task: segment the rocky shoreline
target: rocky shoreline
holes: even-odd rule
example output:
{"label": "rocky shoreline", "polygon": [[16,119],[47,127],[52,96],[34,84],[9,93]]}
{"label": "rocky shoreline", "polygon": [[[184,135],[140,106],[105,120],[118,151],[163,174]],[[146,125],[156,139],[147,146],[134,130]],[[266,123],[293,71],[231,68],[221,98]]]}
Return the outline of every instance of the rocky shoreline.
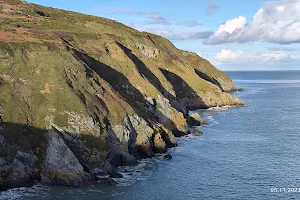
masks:
{"label": "rocky shoreline", "polygon": [[[175,139],[166,146],[163,138],[155,136],[153,139],[154,140],[153,153],[139,155],[136,157],[131,154],[118,145],[111,143],[103,165],[82,166],[80,162],[71,149],[70,142],[74,142],[74,138],[71,139],[65,132],[52,126],[47,132],[46,135],[48,143],[43,165],[39,170],[37,167],[38,157],[34,154],[30,152],[17,151],[14,157],[9,160],[2,157],[0,157],[0,175],[1,179],[0,186],[0,190],[4,191],[8,189],[20,187],[30,187],[38,183],[50,185],[56,185],[78,187],[98,184],[101,185],[115,185],[118,183],[112,179],[115,178],[122,178],[122,174],[118,172],[118,166],[133,166],[137,165],[140,159],[153,157],[157,154],[165,154],[164,159],[172,159],[171,155],[167,153],[167,148],[176,147],[177,145]],[[188,126],[194,127],[191,131],[187,131],[178,137],[190,134],[196,136],[201,136],[203,134],[198,127],[207,125],[207,122],[203,121],[198,113],[194,113],[192,114],[188,114],[186,119]],[[7,143],[2,135],[0,135],[0,148],[4,148],[9,150],[15,148]],[[6,125],[2,122],[0,128]]]}

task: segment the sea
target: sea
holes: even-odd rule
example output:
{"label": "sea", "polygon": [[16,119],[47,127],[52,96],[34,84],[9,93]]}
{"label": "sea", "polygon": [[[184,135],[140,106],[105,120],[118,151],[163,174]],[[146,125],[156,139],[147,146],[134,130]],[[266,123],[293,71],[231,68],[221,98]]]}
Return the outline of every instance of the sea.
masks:
{"label": "sea", "polygon": [[224,107],[205,110],[196,110],[210,125],[200,128],[204,134],[202,137],[188,136],[178,139],[179,146],[168,150],[173,158],[169,160],[164,159],[162,154],[154,158],[142,160],[137,167],[124,167],[120,169],[124,177],[117,180],[118,186],[92,186],[80,188],[52,187],[39,184],[29,188],[19,188],[0,193],[0,199],[16,199],[33,200],[46,199],[99,200],[103,199],[116,200],[185,200],[194,199],[247,200],[300,199],[300,71],[265,71],[235,72],[226,72],[233,80],[237,87],[244,88],[244,92],[236,92],[231,94],[249,105],[245,107]]}

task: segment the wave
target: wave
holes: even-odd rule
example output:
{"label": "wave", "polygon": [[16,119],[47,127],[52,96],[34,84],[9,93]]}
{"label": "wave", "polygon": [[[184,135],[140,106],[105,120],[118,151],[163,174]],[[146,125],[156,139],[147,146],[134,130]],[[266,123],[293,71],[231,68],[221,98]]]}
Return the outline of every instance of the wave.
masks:
{"label": "wave", "polygon": [[38,184],[33,186],[28,188],[29,187],[23,187],[10,189],[6,191],[0,192],[0,199],[11,200],[15,200],[23,198],[25,198],[25,197],[29,199],[34,198],[37,194],[40,195],[42,194],[40,193],[44,193],[44,196],[47,196],[46,192],[45,194],[46,187],[40,184]]}
{"label": "wave", "polygon": [[120,171],[119,172],[124,176],[121,178],[114,178],[115,181],[118,182],[118,186],[128,186],[133,184],[137,181],[143,180],[151,176],[151,175],[156,168],[156,161],[163,159],[163,156],[157,156],[157,157],[150,159],[145,159],[141,160],[137,166],[128,166],[120,167],[119,169]]}
{"label": "wave", "polygon": [[220,107],[213,107],[208,109],[208,111],[221,111],[228,110],[232,108],[232,106],[224,106]]}

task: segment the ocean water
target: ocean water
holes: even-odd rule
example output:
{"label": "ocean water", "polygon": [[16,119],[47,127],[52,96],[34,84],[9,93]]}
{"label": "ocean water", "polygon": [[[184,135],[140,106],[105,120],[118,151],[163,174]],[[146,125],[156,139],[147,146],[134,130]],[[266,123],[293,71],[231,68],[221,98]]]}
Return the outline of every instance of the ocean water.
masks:
{"label": "ocean water", "polygon": [[118,180],[120,185],[112,187],[101,187],[97,186],[84,188],[74,188],[52,187],[37,185],[31,188],[20,188],[1,193],[0,199],[73,199],[78,200],[91,199],[116,199],[120,200],[145,199],[155,200],[162,199],[222,199],[226,200],[239,199],[245,200],[250,199],[264,200],[275,199],[300,199],[300,71],[281,71],[279,72],[230,72],[226,73],[234,80],[237,87],[243,87],[245,91],[232,94],[247,103],[248,107],[233,108],[229,107],[205,110],[198,110],[202,117],[209,122],[209,126],[200,129],[205,133],[200,137],[187,136],[178,140],[179,147],[168,150],[174,158],[170,160],[166,160],[161,157],[143,160],[138,166],[130,168],[121,168],[124,178]]}

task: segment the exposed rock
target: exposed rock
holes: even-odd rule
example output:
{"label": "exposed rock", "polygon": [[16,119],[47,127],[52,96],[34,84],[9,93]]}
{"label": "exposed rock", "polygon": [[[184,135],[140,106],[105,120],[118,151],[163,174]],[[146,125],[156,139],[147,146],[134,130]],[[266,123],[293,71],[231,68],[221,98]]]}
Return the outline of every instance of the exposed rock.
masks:
{"label": "exposed rock", "polygon": [[[3,117],[3,112],[2,105],[0,105],[0,133],[2,131],[3,127],[2,126],[3,122],[2,115]],[[1,142],[1,141],[0,140],[0,142]]]}
{"label": "exposed rock", "polygon": [[129,153],[133,155],[137,158],[144,158],[153,157],[154,155],[153,150],[152,152],[153,147],[152,140],[152,136],[154,131],[143,118],[141,118],[137,115],[132,115],[134,116],[127,117],[127,119],[125,123],[126,128],[129,132],[130,138],[128,145]]}
{"label": "exposed rock", "polygon": [[97,181],[96,180],[97,184],[101,185],[110,186],[114,186],[118,184],[118,183],[111,178],[109,177],[97,177],[98,180]]}
{"label": "exposed rock", "polygon": [[108,156],[106,160],[112,165],[116,167],[121,166],[133,166],[137,164],[137,160],[134,156],[123,150],[119,147],[115,145],[112,145],[109,150]]}
{"label": "exposed rock", "polygon": [[0,134],[0,147],[4,145],[5,140],[3,136]]}
{"label": "exposed rock", "polygon": [[10,188],[21,187],[27,187],[32,186],[35,180],[39,179],[39,177],[38,170],[35,169],[30,166],[26,165],[16,158],[14,158],[9,165],[0,166],[0,190],[6,190]]}
{"label": "exposed rock", "polygon": [[104,170],[111,176],[109,177],[116,178],[121,178],[124,176],[118,172],[118,168],[112,165],[112,163],[111,165],[109,161],[106,161],[105,163]]}
{"label": "exposed rock", "polygon": [[176,138],[175,137],[173,133],[169,130],[163,127],[162,126],[159,130],[160,134],[161,134],[162,138],[166,144],[168,148],[174,147],[177,146]]}
{"label": "exposed rock", "polygon": [[16,158],[26,165],[30,167],[34,167],[35,164],[38,159],[34,154],[18,151],[16,155]]}
{"label": "exposed rock", "polygon": [[202,120],[200,115],[197,113],[189,113],[187,117],[187,124],[190,126],[198,126],[207,125],[207,122],[206,122]]}
{"label": "exposed rock", "polygon": [[[157,99],[157,104],[160,106],[155,114],[158,118],[160,123],[164,125],[167,128],[173,130],[177,129],[187,133],[187,129],[185,129],[187,126],[186,122],[184,118],[184,113],[186,113],[186,109],[183,104],[180,103],[180,101],[177,101],[176,106],[181,112],[179,112],[171,106],[169,100],[159,95]],[[173,104],[175,103],[174,101]]]}
{"label": "exposed rock", "polygon": [[8,162],[2,157],[0,157],[0,166],[2,166],[6,164]]}
{"label": "exposed rock", "polygon": [[166,152],[167,148],[167,146],[160,133],[156,133],[158,134],[155,134],[154,139],[154,151],[157,153],[162,153]]}
{"label": "exposed rock", "polygon": [[196,136],[201,136],[204,134],[198,129],[194,129],[192,132],[193,135]]}
{"label": "exposed rock", "polygon": [[102,168],[99,167],[101,166],[91,166],[89,170],[89,172],[95,175],[97,176],[95,177],[100,176],[104,176],[108,175],[106,171]]}
{"label": "exposed rock", "polygon": [[172,155],[170,154],[166,154],[164,157],[164,158],[169,160],[172,159]]}
{"label": "exposed rock", "polygon": [[143,55],[147,58],[153,58],[158,56],[159,54],[159,50],[157,48],[149,47],[145,45],[137,43],[136,45],[135,43],[135,45]]}
{"label": "exposed rock", "polygon": [[241,92],[245,90],[242,88],[233,88],[230,90],[225,92]]}
{"label": "exposed rock", "polygon": [[41,174],[41,178],[42,182],[50,184],[54,184],[72,186],[77,186],[85,184],[92,180],[92,176],[86,172],[85,172],[83,167],[73,153],[64,142],[64,141],[54,130],[50,130],[47,135],[48,141],[48,145],[46,153],[46,157],[44,162],[44,166]]}

